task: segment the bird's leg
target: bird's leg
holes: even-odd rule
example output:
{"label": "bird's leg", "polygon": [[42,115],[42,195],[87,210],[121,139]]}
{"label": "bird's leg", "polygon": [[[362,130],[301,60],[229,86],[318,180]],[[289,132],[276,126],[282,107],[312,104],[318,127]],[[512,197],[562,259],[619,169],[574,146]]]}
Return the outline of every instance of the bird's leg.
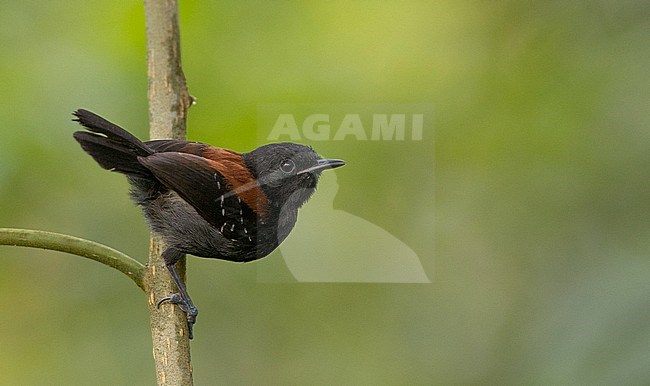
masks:
{"label": "bird's leg", "polygon": [[[175,264],[178,259],[166,260],[166,266],[180,293],[175,293],[161,299],[157,304],[158,308],[163,303],[167,302],[178,305],[187,315],[189,339],[193,339],[193,326],[196,321],[196,318],[198,314],[198,310],[192,301],[181,278],[176,269]],[[166,250],[163,254],[163,258],[167,257],[169,256],[165,256],[169,250]]]}

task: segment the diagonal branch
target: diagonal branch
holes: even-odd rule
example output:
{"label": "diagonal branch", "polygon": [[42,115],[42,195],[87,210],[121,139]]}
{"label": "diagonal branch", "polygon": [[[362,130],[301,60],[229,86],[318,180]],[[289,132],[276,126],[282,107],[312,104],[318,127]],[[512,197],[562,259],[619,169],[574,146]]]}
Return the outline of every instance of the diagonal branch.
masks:
{"label": "diagonal branch", "polygon": [[108,266],[114,268],[123,273],[133,280],[137,286],[144,290],[144,285],[143,281],[144,273],[144,267],[141,263],[127,255],[104,245],[84,239],[68,235],[58,233],[36,230],[4,228],[0,228],[0,245],[20,246],[54,250],[68,253],[91,259]]}

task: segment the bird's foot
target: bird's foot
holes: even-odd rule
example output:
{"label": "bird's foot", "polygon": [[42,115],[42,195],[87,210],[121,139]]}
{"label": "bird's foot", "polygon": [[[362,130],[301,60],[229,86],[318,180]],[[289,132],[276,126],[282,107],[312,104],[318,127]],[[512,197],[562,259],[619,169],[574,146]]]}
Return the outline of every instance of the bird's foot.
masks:
{"label": "bird's foot", "polygon": [[183,298],[179,293],[174,293],[170,295],[165,297],[158,301],[157,306],[159,309],[162,304],[167,302],[173,304],[178,305],[181,310],[185,312],[187,316],[188,328],[189,339],[193,339],[193,325],[195,324],[198,313],[198,310],[191,300]]}

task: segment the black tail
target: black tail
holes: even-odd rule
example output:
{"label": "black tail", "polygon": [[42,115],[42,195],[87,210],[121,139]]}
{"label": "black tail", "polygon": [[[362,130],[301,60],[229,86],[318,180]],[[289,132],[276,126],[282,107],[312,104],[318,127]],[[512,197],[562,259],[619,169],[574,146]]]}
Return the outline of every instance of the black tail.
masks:
{"label": "black tail", "polygon": [[140,140],[122,128],[87,110],[79,109],[72,114],[76,116],[75,120],[90,131],[77,131],[73,135],[85,152],[92,156],[102,168],[126,174],[131,176],[152,177],[152,173],[137,161],[137,156],[147,156],[152,154],[153,150],[149,148]]}

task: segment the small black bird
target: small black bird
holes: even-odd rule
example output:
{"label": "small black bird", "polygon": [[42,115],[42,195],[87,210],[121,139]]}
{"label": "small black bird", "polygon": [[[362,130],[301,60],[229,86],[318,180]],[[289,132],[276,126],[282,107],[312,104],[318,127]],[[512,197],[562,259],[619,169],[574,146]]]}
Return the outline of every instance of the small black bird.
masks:
{"label": "small black bird", "polygon": [[246,262],[262,258],[274,250],[289,234],[296,222],[298,208],[308,200],[315,190],[321,171],[345,165],[343,161],[334,159],[323,159],[308,146],[292,143],[269,144],[243,154],[197,142],[174,140],[156,140],[143,142],[122,128],[87,110],[79,109],[74,114],[77,122],[90,131],[79,131],[72,134],[81,146],[102,168],[126,174],[131,186],[131,197],[142,209],[151,229],[165,240],[167,248],[161,255],[180,292],[161,299],[158,304],[165,302],[176,304],[187,314],[190,340],[198,311],[192,302],[174,265],[183,254],[240,262]]}

